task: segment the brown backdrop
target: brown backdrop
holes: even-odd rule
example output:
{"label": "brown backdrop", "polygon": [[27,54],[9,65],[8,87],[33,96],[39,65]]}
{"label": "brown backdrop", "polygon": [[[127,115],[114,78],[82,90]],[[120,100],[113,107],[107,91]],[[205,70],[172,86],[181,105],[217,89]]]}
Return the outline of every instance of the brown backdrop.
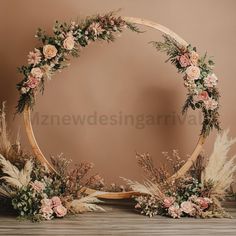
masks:
{"label": "brown backdrop", "polygon": [[[183,87],[181,76],[177,74],[175,68],[169,64],[164,63],[166,57],[155,51],[148,42],[152,40],[161,40],[161,33],[143,27],[148,32],[138,35],[126,31],[114,44],[96,43],[83,50],[81,57],[72,61],[70,68],[55,76],[53,80],[47,83],[45,95],[38,98],[34,113],[34,129],[39,143],[43,151],[47,156],[63,152],[67,157],[77,161],[85,160],[94,162],[97,170],[106,178],[108,182],[117,181],[119,176],[141,179],[142,175],[136,164],[135,152],[150,152],[158,164],[165,162],[160,152],[178,149],[183,157],[191,153],[198,136],[200,128],[199,114],[190,112],[186,120],[182,120],[180,110],[185,98],[186,91]],[[53,0],[49,1],[43,0],[38,1],[26,0],[0,0],[0,36],[0,65],[1,69],[0,92],[0,101],[7,100],[8,108],[8,120],[13,135],[20,126],[23,144],[28,146],[21,117],[17,117],[14,121],[12,116],[18,97],[15,85],[21,78],[15,69],[19,66],[26,63],[26,56],[38,43],[34,38],[35,30],[40,27],[50,32],[55,20],[66,21],[98,13],[105,13],[122,7],[121,15],[139,17],[155,21],[170,28],[181,36],[187,41],[198,47],[199,51],[203,53],[207,50],[209,55],[213,55],[216,63],[215,70],[220,80],[219,87],[222,95],[221,104],[221,111],[222,128],[231,128],[231,135],[236,136],[235,118],[236,114],[235,97],[235,62],[236,48],[235,44],[236,28],[236,0],[200,0],[196,1],[182,0],[121,0],[117,1],[105,0]],[[105,120],[112,116],[122,120],[119,125],[104,124]],[[206,146],[206,152],[210,153],[214,139],[215,133],[210,136]],[[156,123],[143,122],[143,115],[156,118]],[[79,114],[81,119],[89,118],[84,124],[80,123],[76,124]],[[93,119],[104,119],[99,122]],[[123,123],[126,116],[127,124]]]}

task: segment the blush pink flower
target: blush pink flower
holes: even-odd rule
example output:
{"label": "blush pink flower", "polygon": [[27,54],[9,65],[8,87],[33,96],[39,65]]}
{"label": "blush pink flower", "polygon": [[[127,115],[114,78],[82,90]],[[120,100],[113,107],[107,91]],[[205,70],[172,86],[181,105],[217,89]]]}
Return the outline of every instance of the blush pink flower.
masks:
{"label": "blush pink flower", "polygon": [[203,211],[204,210],[208,208],[210,203],[212,203],[211,199],[202,197],[198,197],[196,200],[196,202],[200,207]]}
{"label": "blush pink flower", "polygon": [[197,96],[196,100],[199,101],[207,101],[209,98],[208,92],[207,91],[203,91],[201,92],[197,95]]}
{"label": "blush pink flower", "polygon": [[163,205],[165,208],[169,208],[172,204],[173,206],[174,201],[175,203],[175,198],[173,197],[166,197],[163,201]]}
{"label": "blush pink flower", "polygon": [[89,26],[88,30],[91,32],[92,31],[93,32],[95,36],[97,36],[101,34],[105,31],[102,27],[99,22],[94,22]]}
{"label": "blush pink flower", "polygon": [[63,42],[63,47],[68,50],[72,50],[73,49],[75,44],[74,37],[72,36],[68,36]]}
{"label": "blush pink flower", "polygon": [[182,68],[183,66],[184,68],[190,65],[191,65],[189,57],[187,53],[186,53],[182,55],[177,58]]}
{"label": "blush pink flower", "polygon": [[218,106],[218,102],[214,99],[209,97],[209,99],[205,101],[204,100],[205,108],[208,110],[215,110]]}
{"label": "blush pink flower", "polygon": [[61,205],[62,204],[60,198],[57,196],[55,196],[51,198],[52,204],[53,207],[57,207]]}
{"label": "blush pink flower", "polygon": [[206,87],[211,88],[217,85],[218,79],[215,74],[212,74],[208,76],[204,79],[204,84]]}
{"label": "blush pink flower", "polygon": [[67,214],[67,210],[63,205],[59,205],[59,206],[53,208],[54,211],[57,217],[63,217]]}
{"label": "blush pink flower", "polygon": [[35,66],[36,65],[40,63],[41,62],[41,58],[42,54],[41,54],[40,50],[35,48],[34,51],[30,52],[29,51],[28,58],[28,64],[31,64]]}
{"label": "blush pink flower", "polygon": [[48,206],[44,205],[46,206],[42,206],[40,210],[41,215],[42,213],[43,218],[47,220],[51,220],[53,217],[53,213],[54,213],[51,207],[49,206]]}
{"label": "blush pink flower", "polygon": [[200,75],[200,71],[199,67],[195,66],[189,66],[186,71],[186,72],[188,79],[192,80],[196,80],[199,79]]}
{"label": "blush pink flower", "polygon": [[33,89],[37,87],[40,81],[40,80],[32,76],[29,76],[29,77],[25,84],[27,87]]}
{"label": "blush pink flower", "polygon": [[185,201],[181,203],[181,210],[185,213],[191,216],[195,215],[196,211],[196,208],[195,208],[193,203],[190,201]]}
{"label": "blush pink flower", "polygon": [[46,59],[50,59],[55,57],[57,54],[57,50],[55,46],[50,44],[48,44],[44,46],[43,49],[43,53]]}
{"label": "blush pink flower", "polygon": [[43,191],[45,188],[45,184],[43,182],[35,180],[32,184],[31,182],[31,187],[37,192],[39,193]]}
{"label": "blush pink flower", "polygon": [[180,217],[182,213],[182,211],[178,204],[173,204],[175,205],[170,206],[168,210],[168,214],[173,218],[180,218]]}
{"label": "blush pink flower", "polygon": [[32,68],[31,73],[31,74],[34,78],[41,79],[43,75],[43,71],[38,67],[34,67],[36,68]]}

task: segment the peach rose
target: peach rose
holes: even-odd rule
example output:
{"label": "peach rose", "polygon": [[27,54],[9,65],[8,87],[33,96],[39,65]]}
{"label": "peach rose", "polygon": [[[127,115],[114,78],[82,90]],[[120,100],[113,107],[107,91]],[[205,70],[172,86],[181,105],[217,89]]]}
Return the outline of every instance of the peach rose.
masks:
{"label": "peach rose", "polygon": [[196,66],[198,63],[199,57],[198,53],[194,52],[196,51],[191,51],[190,56],[190,60],[192,64]]}
{"label": "peach rose", "polygon": [[173,197],[166,197],[163,201],[163,205],[165,208],[169,208],[175,201],[175,198]]}
{"label": "peach rose", "polygon": [[45,218],[47,220],[51,220],[53,217],[53,211],[51,207],[49,206],[42,206],[40,210],[40,211],[42,214],[43,218]]}
{"label": "peach rose", "polygon": [[51,198],[52,203],[53,207],[56,207],[61,205],[62,204],[60,198],[57,196],[55,196]]}
{"label": "peach rose", "polygon": [[57,217],[64,217],[67,213],[67,209],[62,205],[60,205],[54,208],[53,209]]}
{"label": "peach rose", "polygon": [[32,76],[38,79],[41,79],[43,75],[43,71],[38,67],[34,67],[36,68],[32,68],[31,73]]}
{"label": "peach rose", "polygon": [[50,59],[55,57],[57,53],[57,50],[55,46],[53,45],[48,44],[44,46],[43,49],[43,53],[46,59]]}
{"label": "peach rose", "polygon": [[74,37],[72,36],[68,36],[63,42],[63,47],[68,50],[72,50],[73,49],[75,44]]}
{"label": "peach rose", "polygon": [[196,210],[193,203],[189,201],[185,201],[181,203],[181,210],[185,213],[191,216],[193,216],[196,212]]}
{"label": "peach rose", "polygon": [[186,73],[189,79],[195,80],[199,79],[200,74],[200,70],[199,67],[195,66],[189,66],[186,71]]}
{"label": "peach rose", "polygon": [[176,218],[180,218],[180,217],[182,213],[182,211],[178,204],[173,204],[175,205],[170,206],[168,210],[168,213],[171,217]]}

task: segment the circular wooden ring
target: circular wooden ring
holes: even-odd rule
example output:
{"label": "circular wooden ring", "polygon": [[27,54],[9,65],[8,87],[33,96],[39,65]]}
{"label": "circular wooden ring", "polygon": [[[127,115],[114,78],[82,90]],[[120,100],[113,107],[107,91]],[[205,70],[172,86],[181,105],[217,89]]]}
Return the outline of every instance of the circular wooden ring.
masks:
{"label": "circular wooden ring", "polygon": [[[35,155],[37,159],[48,166],[50,170],[56,172],[56,171],[53,167],[48,161],[42,152],[39,146],[35,137],[31,122],[31,112],[29,107],[24,110],[24,120],[26,131],[28,138],[30,144]],[[147,20],[139,18],[129,17],[123,17],[124,20],[128,22],[141,25],[150,27],[159,31],[173,38],[179,43],[184,46],[188,46],[188,43],[178,35],[166,27],[154,22]],[[191,155],[184,165],[172,176],[170,177],[170,181],[181,177],[190,169],[194,161],[195,161],[202,150],[205,139],[203,136],[200,136],[196,146]],[[131,192],[121,192],[115,193],[101,192],[97,192],[98,198],[111,199],[122,199],[129,198],[133,195],[139,193]],[[94,193],[95,190],[88,189],[84,192],[90,193]]]}

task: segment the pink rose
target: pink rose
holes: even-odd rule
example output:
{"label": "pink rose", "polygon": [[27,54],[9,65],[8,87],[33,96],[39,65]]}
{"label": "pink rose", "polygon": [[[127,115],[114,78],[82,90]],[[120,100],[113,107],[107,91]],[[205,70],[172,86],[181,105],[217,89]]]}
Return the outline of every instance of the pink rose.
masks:
{"label": "pink rose", "polygon": [[28,64],[33,64],[34,66],[40,63],[41,61],[41,54],[40,50],[39,50],[35,48],[34,51],[35,52],[29,52],[28,57]]}
{"label": "pink rose", "polygon": [[191,51],[190,56],[190,60],[192,64],[196,66],[198,63],[199,57],[198,53],[194,52],[196,51]]}
{"label": "pink rose", "polygon": [[173,197],[166,197],[163,201],[163,205],[165,208],[169,208],[175,201],[175,198]]}
{"label": "pink rose", "polygon": [[57,207],[61,205],[62,204],[60,198],[57,196],[55,196],[51,198],[52,203],[53,207]]}
{"label": "pink rose", "polygon": [[63,205],[59,205],[59,206],[53,208],[54,211],[57,217],[63,217],[67,214],[67,210]]}
{"label": "pink rose", "polygon": [[40,81],[40,80],[32,76],[29,76],[29,77],[25,84],[26,84],[27,87],[33,89],[37,87]]}
{"label": "pink rose", "polygon": [[53,211],[51,207],[49,206],[42,206],[40,210],[41,215],[42,213],[43,218],[45,218],[47,220],[51,220],[53,217]]}
{"label": "pink rose", "polygon": [[55,46],[53,45],[47,44],[49,45],[45,45],[43,48],[43,53],[46,59],[50,59],[55,57],[57,53],[57,50]]}
{"label": "pink rose", "polygon": [[73,49],[75,44],[74,37],[72,36],[68,36],[63,42],[63,47],[68,50],[72,50]]}
{"label": "pink rose", "polygon": [[182,67],[186,67],[190,65],[191,64],[187,53],[186,53],[182,55],[177,58],[181,66]]}
{"label": "pink rose", "polygon": [[182,211],[178,204],[173,204],[175,205],[170,206],[168,210],[168,214],[173,218],[180,218],[180,217],[182,213]]}
{"label": "pink rose", "polygon": [[205,101],[204,100],[205,108],[208,110],[215,110],[218,106],[218,102],[216,100],[209,97],[209,99]]}
{"label": "pink rose", "polygon": [[44,182],[43,184],[41,181],[39,181],[35,180],[32,184],[31,182],[31,186],[37,193],[38,191],[38,193],[43,191],[45,188]]}
{"label": "pink rose", "polygon": [[196,212],[196,210],[193,203],[189,201],[185,201],[181,203],[181,210],[185,213],[191,216],[193,216]]}
{"label": "pink rose", "polygon": [[195,80],[199,79],[200,74],[200,70],[199,67],[195,66],[189,66],[186,71],[187,77],[190,79]]}
{"label": "pink rose", "polygon": [[38,67],[34,67],[36,68],[32,68],[31,73],[31,74],[34,78],[41,79],[43,75],[43,71]]}
{"label": "pink rose", "polygon": [[204,91],[200,92],[197,96],[197,101],[207,101],[209,98],[208,92],[207,91]]}
{"label": "pink rose", "polygon": [[213,202],[208,198],[199,197],[196,199],[196,203],[200,206],[200,208],[204,210],[208,208],[209,207],[209,203]]}
{"label": "pink rose", "polygon": [[210,74],[212,75],[208,75],[204,80],[204,84],[206,87],[211,88],[217,85],[218,79],[215,74]]}

